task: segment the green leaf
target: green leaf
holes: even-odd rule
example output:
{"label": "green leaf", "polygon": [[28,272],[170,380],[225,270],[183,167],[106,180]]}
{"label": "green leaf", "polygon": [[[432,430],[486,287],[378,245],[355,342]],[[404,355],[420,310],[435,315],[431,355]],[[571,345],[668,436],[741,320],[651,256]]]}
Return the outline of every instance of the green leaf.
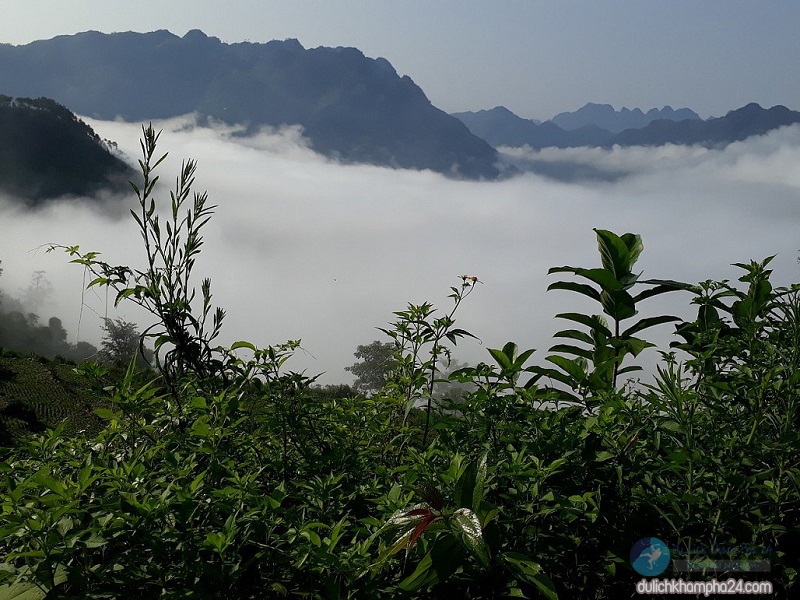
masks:
{"label": "green leaf", "polygon": [[476,514],[470,508],[459,508],[453,515],[452,521],[456,530],[460,533],[463,542],[467,548],[478,560],[486,569],[489,565],[489,555],[487,546],[483,538],[481,524]]}
{"label": "green leaf", "polygon": [[615,321],[622,321],[636,315],[635,302],[628,292],[623,290],[618,290],[609,292],[605,291],[601,294],[601,302],[605,313],[609,315]]}
{"label": "green leaf", "polygon": [[601,257],[601,262],[604,268],[612,273],[617,278],[631,272],[631,268],[633,263],[628,245],[623,239],[608,230],[594,229],[597,239],[598,247]]}
{"label": "green leaf", "polygon": [[459,507],[472,509],[474,510],[478,508],[483,499],[485,482],[487,470],[487,457],[485,453],[479,461],[475,461],[468,464],[464,470],[456,483],[454,493],[454,503]]}
{"label": "green leaf", "polygon": [[549,348],[549,352],[558,352],[566,354],[570,354],[584,358],[588,360],[592,360],[592,351],[588,349],[566,344],[558,344]]}
{"label": "green leaf", "polygon": [[648,280],[646,281],[642,281],[643,284],[659,284],[651,288],[643,290],[638,294],[634,296],[634,299],[637,303],[645,299],[666,293],[683,290],[690,291],[693,286],[674,281],[656,280]]}
{"label": "green leaf", "polygon": [[661,324],[670,322],[681,321],[679,317],[667,315],[662,315],[660,316],[643,318],[622,333],[620,337],[626,337],[648,328]]}
{"label": "green leaf", "polygon": [[581,383],[586,379],[587,375],[585,364],[579,361],[568,359],[564,357],[555,355],[551,356],[547,356],[546,360],[555,364],[561,368],[574,379],[577,383]]}
{"label": "green leaf", "polygon": [[512,365],[512,364],[508,357],[501,350],[489,348],[488,351],[503,370],[510,370]]}
{"label": "green leaf", "polygon": [[108,542],[101,536],[96,534],[92,534],[85,538],[81,540],[81,545],[86,548],[95,548],[103,546]]}
{"label": "green leaf", "polygon": [[241,348],[245,348],[254,351],[258,350],[255,345],[247,341],[240,341],[242,340],[234,342],[230,347],[231,351]]}
{"label": "green leaf", "polygon": [[543,573],[540,565],[522,554],[514,552],[507,552],[502,554],[502,558],[511,566],[516,573],[529,583],[533,583],[545,597],[551,600],[559,600],[553,583],[548,576]]}
{"label": "green leaf", "polygon": [[594,345],[594,341],[592,337],[585,333],[577,330],[563,330],[555,333],[553,337],[558,337],[563,338],[574,339],[586,343],[590,345]]}
{"label": "green leaf", "polygon": [[99,407],[94,409],[93,408],[93,412],[100,417],[104,419],[112,419],[118,416],[115,412],[107,408]]}
{"label": "green leaf", "polygon": [[47,594],[33,583],[19,582],[10,585],[0,586],[0,600],[42,600]]}
{"label": "green leaf", "polygon": [[461,566],[465,554],[464,547],[453,535],[436,540],[432,549],[420,562],[414,572],[402,581],[398,586],[401,590],[412,592],[426,588],[446,580]]}
{"label": "green leaf", "polygon": [[602,318],[597,315],[591,315],[591,316],[578,313],[559,313],[554,317],[576,322],[584,325],[593,330],[599,331],[608,338],[614,337],[612,333]]}
{"label": "green leaf", "polygon": [[588,297],[596,301],[600,301],[600,293],[594,288],[588,285],[575,282],[568,282],[561,281],[550,284],[547,288],[547,291],[556,290],[562,290],[573,291]]}
{"label": "green leaf", "polygon": [[600,285],[603,290],[614,291],[622,289],[622,285],[613,271],[596,268],[590,269],[571,267],[557,267],[549,270],[548,273],[566,272],[570,272],[578,276],[582,277]]}

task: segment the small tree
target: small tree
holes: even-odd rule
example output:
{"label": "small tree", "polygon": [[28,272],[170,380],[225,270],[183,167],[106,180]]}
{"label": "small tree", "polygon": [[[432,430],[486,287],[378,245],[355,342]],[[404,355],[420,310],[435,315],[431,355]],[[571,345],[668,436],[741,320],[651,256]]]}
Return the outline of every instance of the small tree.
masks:
{"label": "small tree", "polygon": [[[141,335],[137,329],[136,324],[119,319],[114,320],[105,318],[103,328],[105,333],[100,354],[105,361],[116,364],[126,364],[139,352],[141,339]],[[141,356],[146,360],[148,356]]]}
{"label": "small tree", "polygon": [[377,392],[385,386],[391,372],[395,365],[394,352],[394,345],[390,343],[383,343],[376,340],[369,344],[357,346],[354,356],[361,360],[349,367],[345,367],[345,370],[351,372],[356,378],[353,386],[356,391],[363,394],[371,394]]}

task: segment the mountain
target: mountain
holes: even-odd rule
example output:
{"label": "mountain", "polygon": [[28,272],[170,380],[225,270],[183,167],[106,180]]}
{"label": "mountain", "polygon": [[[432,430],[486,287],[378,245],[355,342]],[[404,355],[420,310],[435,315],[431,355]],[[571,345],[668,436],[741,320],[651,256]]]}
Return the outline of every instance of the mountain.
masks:
{"label": "mountain", "polygon": [[625,146],[652,146],[668,144],[689,145],[700,145],[708,147],[719,147],[757,135],[762,135],[783,126],[800,123],[800,113],[779,105],[766,110],[754,102],[741,108],[728,112],[724,117],[714,118],[703,121],[692,120],[677,122],[662,120],[655,121],[638,130],[626,130],[613,138],[613,143]]}
{"label": "mountain", "polygon": [[78,113],[96,118],[141,121],[197,113],[200,118],[245,125],[250,134],[264,126],[301,125],[314,150],[347,162],[362,162],[406,168],[427,169],[467,178],[493,178],[498,176],[496,151],[456,119],[433,106],[420,88],[407,76],[400,77],[387,60],[366,58],[357,48],[305,48],[296,40],[228,44],[194,29],[181,38],[169,32],[103,34],[95,31],[37,41],[23,46],[0,45],[0,88],[18,96],[51,96]]}
{"label": "mountain", "polygon": [[[800,122],[800,113],[781,106],[765,109],[753,103],[739,109],[731,111],[723,117],[705,120],[692,118],[679,121],[668,119],[657,119],[640,128],[630,128],[615,134],[596,125],[585,125],[575,130],[565,130],[551,120],[539,124],[519,117],[503,107],[485,111],[454,114],[476,134],[495,146],[521,147],[526,145],[534,149],[550,147],[564,148],[577,147],[655,146],[669,143],[683,145],[702,145],[708,147],[719,147],[757,135],[761,135],[779,127]],[[669,110],[673,116],[682,112]],[[604,109],[597,114],[608,112]]]}
{"label": "mountain", "polygon": [[656,120],[680,121],[685,120],[700,120],[700,116],[689,108],[682,108],[675,110],[669,106],[659,109],[653,108],[645,112],[638,108],[631,110],[624,107],[618,111],[608,104],[588,103],[575,112],[561,112],[550,120],[566,132],[589,126],[595,126],[615,134],[628,129],[639,129]]}
{"label": "mountain", "polygon": [[65,195],[92,195],[103,188],[119,189],[126,186],[134,171],[128,165],[110,151],[110,143],[102,141],[94,131],[63,106],[50,99],[15,98],[0,94],[0,190],[18,197],[32,204]]}
{"label": "mountain", "polygon": [[603,145],[612,137],[611,133],[593,125],[588,125],[572,131],[566,131],[551,121],[541,123],[519,117],[505,107],[500,106],[493,109],[474,112],[453,113],[453,116],[462,121],[475,134],[496,147],[501,146],[519,147],[527,145],[535,149],[547,147],[556,147],[560,148]]}

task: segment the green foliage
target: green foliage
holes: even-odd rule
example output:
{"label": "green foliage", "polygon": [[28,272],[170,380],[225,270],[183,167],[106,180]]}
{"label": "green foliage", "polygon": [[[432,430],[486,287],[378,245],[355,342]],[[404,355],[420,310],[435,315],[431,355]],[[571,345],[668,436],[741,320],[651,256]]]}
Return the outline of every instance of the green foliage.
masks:
{"label": "green foliage", "polygon": [[144,347],[142,337],[137,328],[136,324],[119,319],[105,318],[103,329],[105,334],[101,344],[100,357],[106,362],[117,365],[125,365],[134,359],[141,368],[146,368],[149,364],[153,353]]}
{"label": "green foliage", "polygon": [[381,342],[376,340],[367,345],[358,345],[354,355],[360,361],[345,369],[353,374],[356,378],[354,385],[355,389],[364,394],[372,394],[385,387],[389,380],[390,375],[394,367],[394,347],[391,343]]}
{"label": "green foliage", "polygon": [[102,189],[122,189],[126,178],[132,176],[132,170],[125,162],[113,154],[94,131],[65,107],[48,98],[12,98],[3,95],[0,99],[0,164],[4,165],[0,173],[0,189],[10,193],[32,206],[41,205],[44,201],[70,195],[88,196]]}
{"label": "green foliage", "polygon": [[[639,578],[630,565],[629,550],[641,537],[656,536],[668,542],[674,559],[769,559],[769,578],[784,597],[796,590],[800,533],[800,288],[773,288],[767,261],[737,265],[745,271],[738,283],[706,282],[697,286],[640,280],[631,271],[642,249],[639,236],[598,231],[602,269],[557,268],[591,282],[553,284],[599,302],[606,316],[563,313],[587,329],[558,334],[585,344],[555,351],[575,358],[547,361],[558,369],[531,363],[535,353],[511,342],[488,351],[489,361],[456,369],[447,379],[473,387],[455,402],[433,403],[434,383],[457,340],[471,334],[455,327],[454,314],[477,280],[465,276],[452,290],[453,308],[438,318],[431,304],[409,305],[387,329],[396,366],[386,387],[368,398],[314,386],[314,378],[286,370],[299,340],[261,349],[243,340],[226,349],[210,347],[222,317],[208,331],[202,326],[210,312],[210,287],[205,283],[198,309],[189,277],[206,212],[202,201],[160,234],[149,173],[156,135],[145,130],[143,213],[135,214],[152,268],[136,272],[98,262],[96,253],[70,253],[120,295],[151,308],[164,354],[159,375],[144,381],[133,363],[107,390],[106,404],[94,410],[104,429],[70,437],[61,426],[27,440],[0,463],[0,597],[119,598],[609,598],[630,597]],[[697,320],[678,324],[675,353],[664,352],[654,381],[635,387],[622,380],[625,359],[648,345],[639,333],[675,317],[654,315],[629,324],[641,300],[669,289],[690,289],[699,308]],[[171,210],[190,192],[179,184]],[[545,375],[570,389],[542,386]],[[104,369],[89,365],[83,372],[102,377]],[[193,230],[193,247],[177,242]],[[741,574],[715,573],[717,580]]]}
{"label": "green foliage", "polygon": [[480,282],[476,276],[461,275],[461,287],[451,287],[450,297],[453,301],[453,307],[447,315],[439,317],[433,316],[436,311],[433,305],[427,302],[419,305],[409,303],[406,311],[398,311],[394,313],[397,319],[389,329],[379,328],[394,341],[394,371],[390,376],[389,386],[399,392],[404,400],[406,417],[419,402],[424,402],[426,410],[425,425],[422,441],[423,446],[427,441],[429,431],[435,384],[440,362],[448,366],[451,358],[451,349],[448,342],[454,346],[460,338],[474,336],[466,330],[455,328],[454,316],[461,303],[473,290],[475,285]]}
{"label": "green foliage", "polygon": [[101,396],[93,389],[92,381],[75,371],[75,364],[60,360],[52,360],[0,351],[0,446],[14,445],[32,432],[42,432],[47,427],[54,428],[64,422],[65,433],[74,434],[83,430],[97,433],[103,424],[91,411],[101,400]]}
{"label": "green foliage", "polygon": [[[84,360],[96,354],[97,350],[94,346],[86,342],[68,343],[67,338],[67,333],[58,317],[51,317],[46,324],[40,324],[39,316],[34,313],[24,313],[19,310],[11,310],[5,311],[0,307],[0,348],[15,352],[27,352],[51,358],[60,357],[72,360]],[[6,302],[7,308],[22,308],[18,303],[14,300]]]}
{"label": "green foliage", "polygon": [[[579,396],[565,393],[567,400],[586,402],[587,407],[595,404],[594,396],[615,389],[619,375],[641,369],[637,366],[621,367],[627,355],[635,357],[653,344],[635,335],[656,325],[680,320],[676,316],[663,315],[641,319],[623,329],[622,322],[637,316],[637,304],[647,298],[687,286],[673,281],[639,281],[639,276],[632,271],[644,247],[639,235],[627,233],[620,237],[609,231],[595,229],[602,267],[589,269],[566,266],[550,268],[549,273],[570,273],[587,280],[590,284],[568,281],[561,281],[551,284],[548,288],[575,292],[599,303],[604,312],[611,320],[611,326],[602,315],[587,315],[579,313],[560,313],[557,317],[585,326],[589,331],[572,329],[560,331],[554,337],[580,342],[586,346],[562,343],[554,346],[549,350],[576,357],[569,358],[556,354],[546,358],[559,369],[539,369],[538,374],[570,386]],[[652,286],[633,295],[633,289],[638,283]]]}
{"label": "green foliage", "polygon": [[108,286],[116,292],[115,305],[128,298],[158,318],[157,324],[144,331],[144,336],[154,339],[156,361],[167,384],[175,393],[179,380],[189,373],[208,379],[221,374],[221,361],[211,344],[219,333],[225,313],[220,307],[212,312],[211,299],[211,282],[207,279],[201,283],[201,312],[197,316],[192,305],[196,297],[191,275],[203,242],[201,231],[211,217],[214,207],[207,205],[207,194],[192,193],[196,163],[191,160],[183,162],[174,191],[170,193],[170,205],[166,220],[162,221],[152,194],[160,176],[154,174],[167,155],[156,156],[156,146],[159,135],[151,126],[143,127],[141,168],[142,185],[131,183],[139,202],[139,212],[131,211],[144,243],[147,265],[144,270],[133,270],[126,266],[115,266],[98,259],[99,252],[81,253],[78,246],[64,248],[73,258],[72,263],[83,265],[94,278],[88,286]]}

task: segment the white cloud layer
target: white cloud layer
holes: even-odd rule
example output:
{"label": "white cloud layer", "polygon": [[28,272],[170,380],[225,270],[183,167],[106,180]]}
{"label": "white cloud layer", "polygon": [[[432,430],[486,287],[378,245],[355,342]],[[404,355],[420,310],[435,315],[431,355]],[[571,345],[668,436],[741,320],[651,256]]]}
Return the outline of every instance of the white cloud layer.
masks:
{"label": "white cloud layer", "polygon": [[[300,353],[290,366],[314,374],[325,371],[322,382],[335,383],[351,380],[343,368],[353,363],[355,347],[383,336],[375,328],[384,325],[409,302],[431,301],[443,311],[450,309],[449,290],[461,274],[477,275],[483,282],[467,300],[457,316],[458,323],[484,341],[463,343],[456,355],[463,360],[488,360],[485,347],[499,347],[511,339],[524,348],[535,347],[541,361],[559,324],[552,318],[558,311],[594,309],[565,291],[545,293],[548,267],[559,265],[592,266],[599,264],[592,227],[642,234],[646,248],[639,263],[645,277],[689,281],[739,277],[730,264],[775,254],[776,281],[784,285],[797,280],[800,219],[800,128],[793,127],[727,147],[724,151],[682,147],[550,150],[536,153],[535,160],[576,161],[598,170],[628,174],[614,182],[557,183],[529,173],[497,183],[452,181],[431,172],[400,171],[370,166],[341,166],[309,151],[297,129],[265,132],[253,139],[237,138],[229,128],[193,129],[189,120],[179,119],[155,124],[163,130],[159,148],[171,154],[163,166],[159,199],[166,199],[183,157],[198,159],[197,190],[207,190],[218,211],[206,229],[206,243],[197,265],[198,279],[211,276],[216,303],[228,310],[223,341],[245,339],[263,345],[301,338],[308,354]],[[52,242],[100,251],[108,262],[141,266],[143,258],[135,225],[130,217],[115,217],[87,202],[58,202],[31,214],[15,209],[13,199],[0,200],[2,287],[12,293],[27,286],[33,271],[45,269],[58,294],[46,308],[63,319],[73,341],[80,317],[80,338],[99,343],[99,315],[121,316],[147,326],[148,318],[128,305],[115,310],[101,293],[82,293],[82,271],[61,254],[47,254],[38,247]],[[138,159],[140,126],[125,123],[88,121],[102,137],[114,140],[132,160]],[[655,299],[643,307],[643,315],[666,310],[689,317],[688,297]],[[666,325],[657,336],[668,341],[671,329]],[[119,201],[133,207],[133,195]]]}

